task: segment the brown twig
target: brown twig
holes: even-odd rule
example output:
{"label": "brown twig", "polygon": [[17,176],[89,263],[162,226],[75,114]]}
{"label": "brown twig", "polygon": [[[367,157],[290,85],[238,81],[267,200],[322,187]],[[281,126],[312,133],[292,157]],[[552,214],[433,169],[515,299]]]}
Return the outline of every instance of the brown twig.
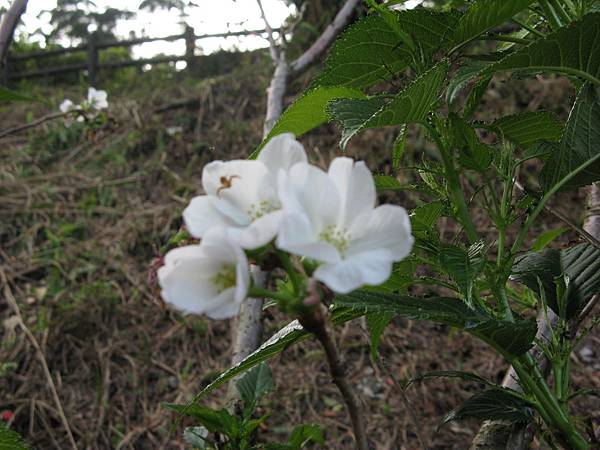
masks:
{"label": "brown twig", "polygon": [[33,121],[33,122],[21,125],[16,126],[2,131],[0,131],[0,138],[3,138],[9,135],[35,127],[49,121],[64,117],[73,114],[73,111],[69,111],[67,112],[60,112],[49,114]]}
{"label": "brown twig", "polygon": [[66,433],[72,449],[77,450],[77,446],[73,436],[61,402],[53,379],[44,355],[40,346],[36,338],[26,325],[23,319],[17,302],[13,295],[6,277],[4,271],[0,269],[0,276],[4,285],[4,294],[7,301],[13,310],[18,319],[19,325],[31,343],[35,350],[43,369],[48,385],[50,389],[61,421]]}
{"label": "brown twig", "polygon": [[335,384],[343,398],[351,419],[357,449],[362,450],[368,450],[368,443],[363,409],[356,394],[348,381],[346,377],[346,370],[340,356],[339,352],[328,328],[323,306],[321,309],[316,309],[314,313],[305,315],[299,318],[299,322],[306,330],[315,335],[324,349],[333,383]]}

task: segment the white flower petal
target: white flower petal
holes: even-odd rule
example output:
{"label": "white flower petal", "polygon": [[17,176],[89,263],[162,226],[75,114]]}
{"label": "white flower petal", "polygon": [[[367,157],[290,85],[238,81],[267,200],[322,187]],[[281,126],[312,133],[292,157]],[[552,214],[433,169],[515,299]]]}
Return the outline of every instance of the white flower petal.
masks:
{"label": "white flower petal", "polygon": [[66,99],[60,104],[59,108],[62,113],[66,113],[74,109],[75,109],[76,106],[70,99]]}
{"label": "white flower petal", "polygon": [[221,212],[214,204],[215,199],[205,196],[198,196],[193,198],[188,206],[183,212],[183,218],[187,229],[192,236],[198,238],[202,238],[207,231],[211,228],[217,226],[223,227],[236,226],[236,222],[226,215]]}
{"label": "white flower petal", "polygon": [[293,133],[283,133],[270,139],[258,156],[257,160],[263,163],[270,172],[272,176],[276,176],[281,168],[286,172],[295,164],[301,162],[307,163],[307,157],[303,146],[294,137]]}
{"label": "white flower petal", "polygon": [[369,212],[364,213],[353,220],[349,232],[351,239],[347,254],[351,256],[379,249],[384,249],[388,251],[394,261],[398,261],[406,257],[411,251],[414,241],[411,231],[410,219],[405,209],[399,206],[386,204],[380,206]]}
{"label": "white flower petal", "polygon": [[372,211],[376,203],[376,192],[373,178],[371,173],[363,161],[355,162],[350,158],[344,157],[339,157],[334,159],[330,165],[328,173],[337,187],[340,197],[340,224],[345,225],[350,223],[352,219],[362,214]]}
{"label": "white flower petal", "polygon": [[240,231],[238,241],[243,248],[248,249],[256,249],[265,245],[272,241],[277,235],[282,214],[281,209],[273,212],[268,213],[252,222],[248,227]]}
{"label": "white flower petal", "polygon": [[157,273],[163,299],[167,302],[186,314],[192,313],[201,314],[218,294],[213,284],[201,276],[206,265],[206,259],[202,257],[200,246],[195,245],[171,250],[165,257],[165,266],[161,267]]}
{"label": "white flower petal", "polygon": [[333,263],[327,263],[319,266],[313,275],[316,279],[324,283],[336,293],[345,294],[365,285],[378,285],[383,283],[390,277],[392,269],[392,261],[388,252],[381,250],[377,250],[372,252],[367,252]]}
{"label": "white flower petal", "polygon": [[320,169],[307,163],[298,163],[287,173],[280,171],[278,179],[278,189],[283,208],[286,212],[300,213],[306,216],[317,234],[321,232],[325,227],[337,224],[340,202],[339,196],[334,184],[328,175]]}
{"label": "white flower petal", "polygon": [[214,302],[214,306],[206,310],[205,314],[211,319],[218,320],[227,319],[236,316],[239,312],[242,303],[235,300],[235,288],[230,288],[225,290],[224,290]]}
{"label": "white flower petal", "polygon": [[277,180],[270,180],[267,168],[260,161],[234,160],[229,162],[214,161],[206,165],[203,170],[202,183],[206,194],[221,201],[214,204],[226,215],[232,218],[240,225],[248,225],[252,219],[252,213],[261,208],[278,203],[275,187]]}
{"label": "white flower petal", "polygon": [[319,239],[318,235],[315,231],[312,224],[307,216],[301,213],[296,213],[289,211],[284,213],[280,223],[279,230],[277,237],[276,246],[281,249],[295,254],[315,259],[319,261],[332,262],[340,261],[341,257],[337,249],[332,245]]}

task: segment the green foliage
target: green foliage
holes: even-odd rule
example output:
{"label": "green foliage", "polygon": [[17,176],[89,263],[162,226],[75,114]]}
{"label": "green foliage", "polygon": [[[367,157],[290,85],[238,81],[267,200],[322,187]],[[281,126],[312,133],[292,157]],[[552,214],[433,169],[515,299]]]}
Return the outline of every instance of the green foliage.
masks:
{"label": "green foliage", "polygon": [[600,85],[600,13],[593,13],[585,16],[580,20],[569,25],[516,51],[498,62],[488,67],[483,73],[492,73],[505,70],[522,70],[538,72],[543,71],[563,73],[580,77]]}
{"label": "green foliage", "polygon": [[562,124],[554,114],[545,112],[526,112],[514,115],[503,117],[485,126],[486,128],[497,133],[504,138],[509,140],[522,147],[528,147],[538,142],[543,141],[556,142],[560,140],[563,130]]}
{"label": "green foliage", "polygon": [[371,339],[371,357],[373,360],[377,359],[379,345],[381,337],[387,326],[391,321],[393,319],[394,315],[390,313],[375,313],[371,314],[367,314],[366,318],[367,322],[367,326]]}
{"label": "green foliage", "polygon": [[[543,297],[551,309],[559,316],[567,320],[575,316],[584,305],[590,300],[593,295],[600,293],[600,249],[588,244],[581,244],[563,250],[549,249],[528,253],[517,258],[512,269],[512,279],[526,285],[538,295],[542,295],[540,285],[543,289]],[[564,297],[560,299],[557,280],[565,280],[567,287]]]}
{"label": "green foliage", "polygon": [[235,384],[244,405],[244,415],[249,416],[255,410],[258,403],[263,396],[275,388],[275,386],[269,366],[265,364],[261,364],[247,372],[243,378]]}
{"label": "green foliage", "polygon": [[589,184],[600,179],[600,165],[598,149],[600,145],[600,100],[599,88],[589,83],[585,83],[579,92],[570,114],[560,143],[555,146],[553,151],[548,157],[540,175],[540,183],[546,190],[552,187],[571,174],[576,173],[577,177],[572,177],[566,183],[562,185],[561,189],[572,189]]}
{"label": "green foliage", "polygon": [[359,132],[368,128],[423,122],[437,101],[440,89],[445,79],[448,69],[448,63],[444,61],[438,64],[414,81],[405,89],[398,94],[389,102],[384,102],[383,98],[377,97],[366,100],[360,99],[354,100],[342,99],[331,102],[328,109],[333,119],[340,123],[343,129],[341,146],[345,147],[349,140]]}
{"label": "green foliage", "polygon": [[443,323],[466,331],[480,338],[509,358],[524,354],[532,345],[537,328],[535,321],[518,319],[513,322],[496,319],[480,309],[472,309],[458,299],[442,297],[418,298],[398,294],[378,293],[363,290],[336,297],[336,305],[350,308],[357,312],[366,314],[377,313],[394,314],[416,320],[428,320]]}
{"label": "green foliage", "polygon": [[460,19],[452,36],[451,41],[454,48],[460,47],[466,43],[495,27],[505,22],[532,4],[535,0],[505,0],[501,2],[494,0],[479,0],[474,3]]}
{"label": "green foliage", "polygon": [[30,448],[25,442],[19,434],[15,431],[8,428],[4,425],[0,423],[0,450],[30,450]]}
{"label": "green foliage", "polygon": [[468,419],[489,420],[499,420],[514,423],[528,423],[533,419],[532,409],[533,405],[522,397],[514,392],[507,389],[496,388],[498,389],[491,389],[475,394],[445,416],[442,422],[442,425],[452,421]]}
{"label": "green foliage", "polygon": [[484,243],[480,241],[472,245],[466,250],[454,245],[446,244],[442,244],[439,250],[439,260],[440,266],[444,267],[449,276],[455,281],[461,292],[467,304],[472,308],[474,304],[473,291],[475,281],[483,270],[485,262],[485,247]]}

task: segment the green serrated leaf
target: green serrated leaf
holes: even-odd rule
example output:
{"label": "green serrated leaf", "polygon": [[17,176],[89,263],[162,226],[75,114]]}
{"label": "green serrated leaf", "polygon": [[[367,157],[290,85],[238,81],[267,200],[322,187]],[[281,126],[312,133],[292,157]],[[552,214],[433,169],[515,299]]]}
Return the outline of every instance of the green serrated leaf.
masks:
{"label": "green serrated leaf", "polygon": [[455,147],[459,150],[459,162],[463,168],[477,171],[482,173],[486,171],[493,159],[492,149],[488,146],[483,144],[479,139],[474,128],[463,119],[455,114],[450,114],[450,120],[452,125],[451,129],[453,133],[453,139]]}
{"label": "green serrated leaf", "polygon": [[376,293],[364,290],[359,290],[349,294],[337,296],[335,300],[336,305],[347,307],[357,312],[366,313],[389,313],[417,320],[428,320],[442,323],[465,330],[486,342],[509,359],[522,354],[531,348],[537,329],[537,323],[531,320],[517,319],[513,322],[499,320],[488,315],[484,311],[469,308],[465,303],[455,298],[440,297],[416,298],[405,295],[386,293]]}
{"label": "green serrated leaf", "polygon": [[325,108],[330,101],[341,98],[360,98],[365,97],[363,93],[355,89],[337,86],[335,87],[317,87],[306,92],[293,103],[281,116],[268,135],[257,149],[250,155],[249,159],[255,159],[258,155],[266,143],[274,136],[287,132],[291,132],[298,137],[324,123],[329,119]]}
{"label": "green serrated leaf", "polygon": [[590,184],[600,179],[600,161],[597,160],[600,146],[600,88],[586,82],[579,92],[571,111],[560,143],[555,152],[550,154],[540,174],[540,183],[545,189],[549,189],[571,173],[585,166],[585,168],[579,172],[562,186],[561,190],[572,189]]}
{"label": "green serrated leaf", "polygon": [[514,392],[508,389],[492,389],[479,393],[475,394],[458,407],[446,415],[442,421],[441,426],[451,421],[461,420],[474,418],[481,420],[498,420],[507,421],[513,423],[529,423],[533,418],[533,405]]}
{"label": "green serrated leaf", "polygon": [[528,147],[541,141],[556,142],[560,140],[563,133],[563,125],[555,114],[547,112],[525,112],[518,114],[504,117],[486,125],[485,128],[495,132],[507,139],[522,147]]}
{"label": "green serrated leaf", "polygon": [[424,233],[426,234],[433,230],[437,221],[441,216],[444,209],[442,202],[436,201],[418,207],[413,210],[410,216],[411,219],[412,231],[415,236],[419,236]]}
{"label": "green serrated leaf", "polygon": [[463,114],[463,119],[470,119],[475,113],[485,93],[490,82],[492,77],[488,76],[476,82],[470,92],[465,103]]}
{"label": "green serrated leaf", "polygon": [[446,91],[446,101],[451,105],[455,104],[458,99],[459,99],[461,91],[470,83],[475,79],[486,69],[491,66],[492,62],[479,60],[469,60],[468,62],[462,65],[449,81]]}
{"label": "green serrated leaf", "polygon": [[427,379],[434,378],[458,378],[466,381],[470,381],[480,383],[492,387],[500,387],[480,376],[472,372],[460,371],[431,371],[414,378],[409,381],[406,386],[407,387],[415,383],[423,381]]}
{"label": "green serrated leaf", "polygon": [[459,20],[451,39],[452,44],[455,49],[460,47],[493,28],[505,22],[521,11],[530,6],[536,0],[478,0],[472,4],[463,16]]}
{"label": "green serrated leaf", "polygon": [[341,124],[343,131],[340,145],[344,148],[350,139],[364,129],[394,125],[423,122],[438,99],[438,95],[446,76],[449,67],[447,61],[442,61],[420,77],[415,80],[405,89],[396,95],[388,104],[380,96],[366,100],[350,100],[344,99],[332,102],[328,105],[327,109],[332,118]]}
{"label": "green serrated leaf", "polygon": [[374,175],[374,180],[376,189],[378,192],[385,191],[394,191],[407,189],[408,186],[400,183],[397,178],[392,176],[386,175]]}
{"label": "green serrated leaf", "polygon": [[30,450],[30,447],[25,442],[19,434],[15,431],[5,427],[4,425],[0,424],[0,450]]}
{"label": "green serrated leaf", "polygon": [[580,20],[572,23],[520,49],[487,68],[483,73],[487,74],[507,70],[547,71],[575,75],[600,86],[600,13],[593,13],[585,16]]}
{"label": "green serrated leaf", "polygon": [[267,393],[275,388],[271,370],[269,366],[263,363],[255,367],[249,371],[236,383],[236,387],[244,404],[244,416],[249,417],[253,412],[261,398]]}
{"label": "green serrated leaf", "polygon": [[573,247],[561,250],[551,249],[546,249],[539,252],[530,252],[516,259],[512,269],[511,279],[526,285],[540,297],[540,281],[543,287],[546,301],[551,309],[559,316],[563,316],[558,303],[555,279],[565,274],[569,281],[566,296],[566,313],[563,318],[568,319],[574,317],[593,295],[600,293],[600,249],[589,244],[585,243]]}
{"label": "green serrated leaf", "polygon": [[[392,12],[387,19],[378,15],[370,15],[354,23],[337,39],[326,60],[324,73],[314,83],[318,86],[331,86],[338,85],[359,88],[365,88],[392,78],[410,65],[412,58],[410,46],[402,42],[398,35],[397,29],[417,42],[426,59],[445,42],[445,37],[455,24],[458,16],[454,13],[433,12],[425,9]],[[397,27],[388,23],[391,17],[397,21]]]}
{"label": "green serrated leaf", "polygon": [[468,306],[473,307],[473,289],[476,278],[482,273],[485,262],[484,250],[485,248],[484,243],[480,241],[474,244],[466,250],[457,246],[449,244],[441,244],[439,252],[439,264],[456,283],[464,297]]}
{"label": "green serrated leaf", "polygon": [[394,315],[390,313],[375,313],[366,315],[367,326],[371,339],[371,358],[376,361],[378,354],[378,350],[381,337],[385,329],[392,319],[393,319]]}

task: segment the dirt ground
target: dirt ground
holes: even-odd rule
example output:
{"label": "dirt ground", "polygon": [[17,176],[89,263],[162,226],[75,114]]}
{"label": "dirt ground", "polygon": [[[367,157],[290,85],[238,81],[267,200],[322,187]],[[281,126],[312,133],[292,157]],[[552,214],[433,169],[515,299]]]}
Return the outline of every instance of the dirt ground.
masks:
{"label": "dirt ground", "polygon": [[[147,281],[149,267],[181,225],[181,211],[198,190],[202,166],[209,160],[247,156],[260,140],[269,66],[248,63],[231,75],[207,80],[171,79],[169,73],[108,91],[112,121],[85,135],[54,122],[4,138],[0,150],[0,283],[1,289],[0,410],[14,413],[9,423],[37,449],[70,449],[67,432],[49,382],[51,376],[74,439],[80,449],[185,449],[180,429],[171,430],[176,415],[164,407],[163,402],[185,402],[229,366],[230,325],[200,317],[184,317],[163,307],[152,284]],[[437,430],[442,416],[482,386],[462,381],[432,380],[414,385],[404,392],[398,386],[414,376],[432,370],[471,370],[500,383],[507,364],[484,344],[447,326],[397,319],[387,328],[381,343],[379,364],[369,360],[369,339],[361,320],[339,328],[338,341],[348,361],[350,378],[358,388],[367,413],[368,431],[376,449],[420,449],[410,411],[414,413],[419,430],[430,449],[466,449],[480,424],[475,421],[452,423]],[[321,349],[314,341],[306,341],[285,351],[271,362],[278,390],[266,398],[263,409],[273,413],[259,437],[282,442],[293,426],[304,422],[322,425],[329,450],[353,448],[349,421],[335,387],[330,383]],[[497,80],[486,95],[479,119],[486,120],[519,110],[545,108],[566,116],[573,92],[566,80],[546,77],[536,82]],[[596,330],[584,340],[573,356],[573,388],[600,389],[600,331]],[[368,131],[351,143],[349,155],[365,160],[375,173],[390,173],[389,153],[395,130]],[[0,109],[2,129],[51,112],[66,94],[75,99],[84,89],[44,89],[49,104],[13,105]],[[302,138],[313,162],[325,165],[337,153],[338,130],[328,124]],[[409,182],[414,175],[408,168],[432,147],[413,131],[399,178]],[[576,222],[581,222],[585,191],[560,197],[553,203]],[[587,395],[574,402],[576,412],[600,419],[600,401]],[[267,311],[265,335],[270,335],[290,319]],[[544,214],[535,232],[560,226],[551,215]],[[15,298],[30,335],[23,332],[8,298]],[[411,209],[419,200],[400,193],[392,199]],[[209,405],[220,405],[222,390],[207,398]],[[292,91],[299,92],[311,75],[295,82]],[[482,232],[492,231],[481,215],[477,223]],[[573,233],[564,234],[558,244],[578,239]],[[537,167],[531,166],[522,178],[527,183]],[[441,221],[450,231],[454,224]]]}

